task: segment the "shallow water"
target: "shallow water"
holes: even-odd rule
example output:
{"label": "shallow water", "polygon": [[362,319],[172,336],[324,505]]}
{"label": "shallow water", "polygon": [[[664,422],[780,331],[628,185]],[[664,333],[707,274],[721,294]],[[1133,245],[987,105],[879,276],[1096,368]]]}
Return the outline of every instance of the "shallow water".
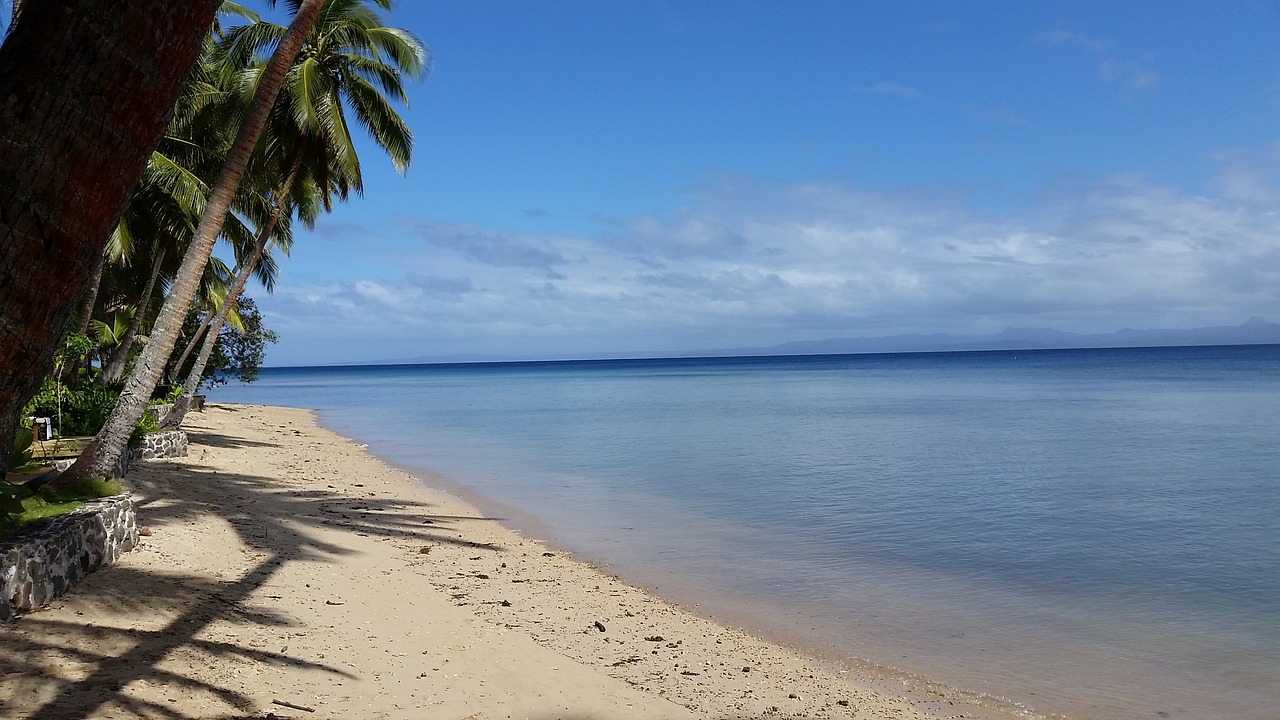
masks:
{"label": "shallow water", "polygon": [[426,468],[534,516],[555,541],[677,599],[713,607],[725,618],[868,670],[871,662],[895,682],[924,676],[960,695],[1004,698],[1019,707],[1083,718],[1280,718],[1280,346],[1255,347],[969,353],[266,370],[256,385],[215,389],[210,399],[317,408],[326,424],[397,464]]}

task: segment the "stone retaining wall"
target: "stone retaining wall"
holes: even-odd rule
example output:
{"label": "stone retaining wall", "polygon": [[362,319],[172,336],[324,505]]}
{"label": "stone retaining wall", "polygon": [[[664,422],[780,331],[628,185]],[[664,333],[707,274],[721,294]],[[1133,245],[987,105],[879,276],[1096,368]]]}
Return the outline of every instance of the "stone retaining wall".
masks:
{"label": "stone retaining wall", "polygon": [[[7,622],[18,614],[35,609],[64,594],[87,574],[113,562],[123,553],[132,550],[138,540],[134,503],[127,494],[86,503],[72,512],[22,534],[14,541],[0,544],[0,622]],[[124,452],[116,467],[117,477],[124,477],[131,461],[188,456],[188,440],[185,432],[178,430],[147,434],[141,447]],[[55,462],[55,469],[66,470],[75,460],[69,459]]]}
{"label": "stone retaining wall", "polygon": [[157,423],[162,423],[174,406],[171,404],[162,404],[160,405],[150,405],[146,408],[146,412],[154,417]]}
{"label": "stone retaining wall", "polygon": [[152,432],[144,436],[142,445],[132,451],[132,458],[138,460],[146,460],[166,458],[186,457],[188,453],[188,441],[186,433],[180,430]]}
{"label": "stone retaining wall", "polygon": [[11,542],[0,544],[0,622],[7,622],[17,614],[33,610],[64,594],[88,574],[115,561],[122,553],[130,551],[139,541],[133,500],[126,494],[89,502],[70,513],[31,530]]}
{"label": "stone retaining wall", "polygon": [[[115,477],[125,477],[132,461],[182,457],[186,457],[188,453],[188,439],[185,431],[176,430],[151,433],[144,436],[142,445],[126,451],[116,464]],[[53,467],[60,471],[66,470],[76,459],[55,460]]]}

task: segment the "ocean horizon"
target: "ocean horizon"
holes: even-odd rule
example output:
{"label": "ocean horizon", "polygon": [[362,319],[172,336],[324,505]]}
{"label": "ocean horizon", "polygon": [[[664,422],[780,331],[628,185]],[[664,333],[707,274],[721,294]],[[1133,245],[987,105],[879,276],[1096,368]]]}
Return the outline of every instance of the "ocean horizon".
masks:
{"label": "ocean horizon", "polygon": [[258,383],[213,388],[209,400],[311,408],[326,426],[361,442],[390,463],[435,473],[494,506],[512,510],[510,521],[703,613],[800,647],[881,683],[1024,715],[1081,718],[1273,718],[1280,715],[1280,548],[1280,345],[494,362],[265,368]]}

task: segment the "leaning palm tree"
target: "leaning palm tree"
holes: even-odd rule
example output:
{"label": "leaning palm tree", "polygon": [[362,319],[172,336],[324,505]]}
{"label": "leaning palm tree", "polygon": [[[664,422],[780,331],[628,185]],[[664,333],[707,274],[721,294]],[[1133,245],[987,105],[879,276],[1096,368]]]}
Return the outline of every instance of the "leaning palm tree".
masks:
{"label": "leaning palm tree", "polygon": [[[151,159],[122,217],[107,251],[113,266],[134,266],[150,272],[135,303],[139,308],[119,346],[105,362],[98,381],[106,386],[119,383],[144,323],[152,321],[151,300],[158,283],[163,293],[168,289],[207,202],[209,186],[221,166],[221,159],[232,140],[228,130],[236,117],[229,88],[219,83],[206,62],[197,63],[175,107],[175,119]],[[235,213],[229,214],[221,233],[241,255],[250,251],[253,235]],[[236,211],[251,218],[263,216],[260,196],[243,187],[232,203]],[[257,16],[231,4],[222,9],[257,21]],[[211,38],[206,45],[211,52],[215,47]],[[215,25],[215,36],[221,28]]]}
{"label": "leaning palm tree", "polygon": [[[211,192],[195,234],[150,334],[149,341],[142,351],[106,424],[73,465],[56,481],[63,486],[70,486],[87,477],[107,477],[115,474],[119,459],[127,448],[128,439],[145,409],[176,341],[202,272],[229,212],[246,167],[288,71],[321,11],[326,0],[296,0],[293,21],[272,54],[255,93],[253,102],[239,126],[239,130]],[[380,0],[379,4],[389,6],[391,0]]]}
{"label": "leaning palm tree", "polygon": [[[230,295],[233,301],[243,290],[247,276],[266,251],[277,221],[294,207],[302,210],[302,221],[310,228],[316,218],[293,196],[295,188],[312,190],[327,211],[334,197],[345,200],[351,190],[360,193],[363,188],[360,161],[352,141],[346,107],[402,174],[406,172],[412,155],[413,135],[389,100],[408,105],[403,78],[420,79],[429,63],[426,47],[410,31],[385,26],[378,13],[364,0],[330,0],[322,11],[288,75],[261,151],[267,166],[278,166],[282,183],[273,190],[274,212],[259,232],[258,248],[241,270]],[[264,49],[278,43],[287,29],[263,21],[231,30],[221,45],[220,59],[231,65],[252,63],[241,76],[246,87],[257,85],[261,66],[252,62]],[[178,428],[199,385],[223,321],[216,317],[204,338],[202,350],[186,379],[174,408],[166,417],[163,427]]]}

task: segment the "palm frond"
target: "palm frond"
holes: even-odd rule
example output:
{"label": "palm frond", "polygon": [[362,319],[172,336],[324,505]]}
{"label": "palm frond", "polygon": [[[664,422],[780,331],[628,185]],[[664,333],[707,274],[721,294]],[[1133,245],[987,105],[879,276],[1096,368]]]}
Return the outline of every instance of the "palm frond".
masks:
{"label": "palm frond", "polygon": [[350,103],[357,119],[365,130],[390,157],[397,170],[402,174],[406,172],[411,160],[413,145],[413,135],[407,125],[377,90],[361,78],[349,78],[345,86]]}

